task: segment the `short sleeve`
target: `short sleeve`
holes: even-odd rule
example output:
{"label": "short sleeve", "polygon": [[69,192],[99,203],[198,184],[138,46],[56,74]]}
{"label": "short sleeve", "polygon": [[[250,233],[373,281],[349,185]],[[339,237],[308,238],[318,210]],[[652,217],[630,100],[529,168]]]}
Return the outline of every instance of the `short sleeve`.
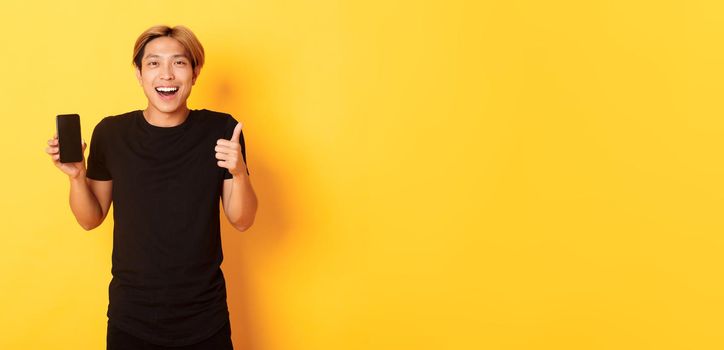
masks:
{"label": "short sleeve", "polygon": [[[228,140],[231,139],[234,130],[238,122],[229,114],[228,117],[224,133],[224,138]],[[250,173],[246,155],[245,140],[244,141],[243,127],[240,134],[239,141],[241,148],[242,156],[246,165],[247,174],[250,175]],[[223,168],[224,175],[223,179],[230,179],[234,176],[227,170],[229,169]]]}
{"label": "short sleeve", "polygon": [[106,161],[106,144],[108,140],[105,136],[104,128],[106,124],[103,120],[97,124],[93,131],[91,139],[90,148],[87,161],[87,168],[86,177],[95,180],[107,181],[112,179],[110,172],[108,169]]}

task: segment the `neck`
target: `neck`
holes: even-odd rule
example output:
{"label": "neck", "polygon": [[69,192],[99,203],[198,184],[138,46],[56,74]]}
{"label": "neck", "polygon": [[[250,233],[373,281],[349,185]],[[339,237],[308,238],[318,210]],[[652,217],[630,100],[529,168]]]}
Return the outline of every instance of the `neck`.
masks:
{"label": "neck", "polygon": [[155,126],[164,127],[172,127],[180,124],[184,122],[188,116],[189,112],[188,107],[184,104],[174,111],[170,112],[164,112],[157,109],[150,104],[149,104],[143,112],[144,116],[149,123]]}

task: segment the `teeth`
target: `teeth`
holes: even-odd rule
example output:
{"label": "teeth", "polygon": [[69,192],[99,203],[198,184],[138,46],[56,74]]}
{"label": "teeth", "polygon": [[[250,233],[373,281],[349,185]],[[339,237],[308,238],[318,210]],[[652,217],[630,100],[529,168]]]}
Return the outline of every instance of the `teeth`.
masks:
{"label": "teeth", "polygon": [[178,90],[178,87],[157,87],[156,90],[160,92],[174,92]]}

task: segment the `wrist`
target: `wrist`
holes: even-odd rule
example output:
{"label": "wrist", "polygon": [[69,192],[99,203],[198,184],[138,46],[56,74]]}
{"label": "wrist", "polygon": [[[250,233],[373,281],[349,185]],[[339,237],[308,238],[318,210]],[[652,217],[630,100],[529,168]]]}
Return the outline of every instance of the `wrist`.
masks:
{"label": "wrist", "polygon": [[232,178],[235,182],[238,181],[247,181],[249,176],[247,173],[246,169],[245,169],[240,172],[236,174],[232,174]]}
{"label": "wrist", "polygon": [[69,174],[69,181],[72,182],[81,182],[85,183],[86,177],[86,172],[82,170],[80,171],[79,171],[77,175],[74,176],[70,176]]}

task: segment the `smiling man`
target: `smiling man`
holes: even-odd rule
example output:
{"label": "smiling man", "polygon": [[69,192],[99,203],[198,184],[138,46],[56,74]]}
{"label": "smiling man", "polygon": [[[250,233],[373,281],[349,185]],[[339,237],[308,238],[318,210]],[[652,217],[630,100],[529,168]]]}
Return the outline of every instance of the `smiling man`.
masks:
{"label": "smiling man", "polygon": [[103,223],[112,202],[114,210],[114,228],[111,279],[109,291],[107,349],[165,349],[172,346],[181,349],[232,349],[229,313],[227,305],[225,280],[220,267],[223,257],[220,236],[219,199],[230,223],[239,231],[245,231],[253,224],[257,209],[257,199],[251,184],[246,163],[246,151],[241,125],[231,115],[203,109],[194,111],[187,107],[187,100],[204,64],[204,49],[194,34],[186,27],[153,26],[140,35],[134,47],[133,62],[137,78],[148,100],[146,108],[104,118],[93,130],[88,162],[59,163],[57,134],[49,140],[46,150],[54,164],[70,178],[70,206],[79,224],[88,231]]}

